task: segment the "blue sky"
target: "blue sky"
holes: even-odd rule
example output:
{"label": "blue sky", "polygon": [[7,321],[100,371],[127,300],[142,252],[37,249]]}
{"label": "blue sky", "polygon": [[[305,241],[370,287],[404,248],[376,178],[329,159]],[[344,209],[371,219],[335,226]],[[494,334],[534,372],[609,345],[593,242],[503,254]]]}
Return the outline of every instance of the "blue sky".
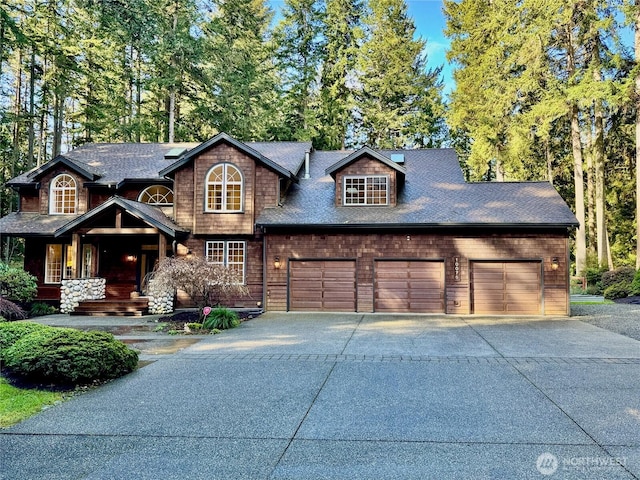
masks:
{"label": "blue sky", "polygon": [[408,0],[407,2],[409,15],[414,19],[418,35],[427,41],[428,68],[434,68],[443,65],[443,79],[445,83],[445,92],[449,92],[453,88],[452,69],[446,59],[446,53],[449,43],[443,32],[446,24],[444,15],[442,11],[443,5],[441,0]]}

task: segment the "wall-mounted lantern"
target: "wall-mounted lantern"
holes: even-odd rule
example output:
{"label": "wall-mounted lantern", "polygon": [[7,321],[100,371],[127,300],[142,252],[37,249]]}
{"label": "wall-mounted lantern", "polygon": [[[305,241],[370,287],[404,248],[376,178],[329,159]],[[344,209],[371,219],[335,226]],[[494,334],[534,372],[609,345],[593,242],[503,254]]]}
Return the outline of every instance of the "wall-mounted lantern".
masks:
{"label": "wall-mounted lantern", "polygon": [[274,259],[274,268],[276,269],[280,269],[281,265],[280,259],[279,256],[276,256]]}
{"label": "wall-mounted lantern", "polygon": [[551,261],[551,269],[555,271],[556,270],[558,270],[559,266],[559,258],[557,257],[553,257]]}

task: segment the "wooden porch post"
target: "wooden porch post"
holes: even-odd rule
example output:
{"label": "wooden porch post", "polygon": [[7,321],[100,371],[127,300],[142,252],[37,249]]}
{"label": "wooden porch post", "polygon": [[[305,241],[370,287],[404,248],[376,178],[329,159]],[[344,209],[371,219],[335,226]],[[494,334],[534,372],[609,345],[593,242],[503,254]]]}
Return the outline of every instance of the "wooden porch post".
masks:
{"label": "wooden porch post", "polygon": [[81,248],[80,241],[80,234],[76,233],[72,233],[72,242],[71,257],[70,261],[71,265],[71,278],[75,279],[79,278],[79,274],[81,269],[79,262],[81,261],[82,257],[80,249]]}
{"label": "wooden porch post", "polygon": [[161,233],[159,233],[158,252],[158,259],[159,261],[163,260],[166,256],[167,242],[165,235]]}

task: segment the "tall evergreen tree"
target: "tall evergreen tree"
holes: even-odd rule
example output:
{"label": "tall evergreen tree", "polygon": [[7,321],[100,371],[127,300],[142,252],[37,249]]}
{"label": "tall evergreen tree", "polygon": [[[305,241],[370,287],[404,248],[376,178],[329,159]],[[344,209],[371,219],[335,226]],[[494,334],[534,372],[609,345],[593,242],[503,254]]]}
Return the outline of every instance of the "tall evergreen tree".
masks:
{"label": "tall evergreen tree", "polygon": [[219,131],[223,131],[241,140],[267,140],[273,124],[277,121],[274,115],[274,108],[277,104],[276,86],[277,82],[273,64],[273,53],[268,28],[273,14],[263,0],[214,0],[214,10],[205,31],[207,35],[204,54],[209,62],[205,73],[209,114],[207,118]]}
{"label": "tall evergreen tree", "polygon": [[365,20],[366,36],[358,58],[358,79],[356,91],[356,106],[357,114],[356,137],[364,138],[366,143],[377,148],[395,148],[421,146],[438,146],[442,138],[441,116],[443,112],[441,97],[442,84],[439,80],[440,69],[426,70],[425,42],[415,38],[415,25],[407,13],[405,0],[370,0],[370,10]]}
{"label": "tall evergreen tree", "polygon": [[282,17],[274,32],[274,39],[279,77],[279,87],[283,95],[282,114],[283,120],[278,137],[285,139],[310,140],[316,136],[318,131],[318,79],[324,51],[324,41],[322,37],[323,11],[319,0],[285,0]]}
{"label": "tall evergreen tree", "polygon": [[314,142],[315,147],[319,149],[341,149],[346,146],[348,130],[350,125],[354,101],[352,92],[356,79],[354,73],[357,57],[357,53],[363,37],[362,22],[364,7],[360,0],[327,0],[323,32],[326,44],[324,61],[321,74],[319,123],[319,130],[318,135]]}

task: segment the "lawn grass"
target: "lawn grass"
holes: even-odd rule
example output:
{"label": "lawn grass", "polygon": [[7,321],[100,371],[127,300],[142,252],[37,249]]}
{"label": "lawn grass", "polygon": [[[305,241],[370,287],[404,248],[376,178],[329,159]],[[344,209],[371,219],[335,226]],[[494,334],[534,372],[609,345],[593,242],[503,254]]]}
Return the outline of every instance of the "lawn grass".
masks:
{"label": "lawn grass", "polygon": [[43,407],[53,404],[63,399],[64,394],[60,392],[54,392],[32,389],[22,389],[11,386],[4,378],[0,377],[0,428],[5,428],[15,424],[41,411]]}
{"label": "lawn grass", "polygon": [[597,305],[610,304],[614,304],[615,302],[606,299],[602,301],[583,301],[585,302],[579,301],[572,301],[571,304],[576,305]]}

